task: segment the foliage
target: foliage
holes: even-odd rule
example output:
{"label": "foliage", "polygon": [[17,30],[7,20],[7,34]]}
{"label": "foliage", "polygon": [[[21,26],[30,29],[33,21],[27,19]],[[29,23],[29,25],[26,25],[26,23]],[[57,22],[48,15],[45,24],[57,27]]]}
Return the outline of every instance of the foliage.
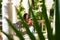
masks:
{"label": "foliage", "polygon": [[[21,0],[19,7],[18,5],[17,9],[20,10],[20,13],[23,17],[24,12],[24,8],[21,2],[22,2]],[[19,20],[20,17],[18,13],[17,12],[17,17]]]}
{"label": "foliage", "polygon": [[48,39],[51,40],[53,40],[53,36],[51,27],[47,14],[45,5],[45,1],[43,0],[43,7],[42,5],[43,9],[42,7],[43,14],[42,14],[45,20],[45,22],[48,34],[46,35],[48,35]]}
{"label": "foliage", "polygon": [[9,35],[11,34],[8,34],[2,31],[2,33],[3,33],[7,36],[8,40],[13,40],[13,38]]}
{"label": "foliage", "polygon": [[55,27],[56,25],[55,29],[56,27],[56,33],[55,31],[56,35],[55,38],[57,39],[55,40],[60,40],[60,36],[59,38],[60,34],[60,30],[59,32],[60,28],[60,5],[59,7],[60,3],[60,0],[55,0],[55,5],[56,3],[55,7],[56,5],[56,11],[54,12],[56,12],[55,16],[56,14],[55,19]]}
{"label": "foliage", "polygon": [[[52,29],[51,28],[50,22],[47,15],[47,12],[46,13],[45,0],[42,0],[42,2],[43,4],[42,4],[42,15],[45,21],[45,24],[47,29],[48,40],[54,40],[55,39],[52,33]],[[34,16],[33,7],[30,4],[28,0],[28,4],[29,4],[29,11],[30,11],[30,13],[32,15],[33,25],[37,32],[37,33],[38,34],[39,40],[45,40],[45,38],[44,39],[43,32],[42,32],[42,25],[41,24],[38,24],[38,21],[35,15]],[[35,36],[30,32],[28,25],[26,23],[21,14],[21,7],[19,8],[20,10],[17,9],[16,7],[16,11],[17,11],[17,13],[20,18],[19,18],[20,19],[23,25],[23,26],[26,29],[26,32],[29,36],[31,40],[36,40]],[[24,40],[24,38],[23,35],[21,34],[21,31],[18,31],[9,19],[6,18],[7,21],[10,27],[13,29],[17,36],[19,37],[20,40]],[[7,37],[10,37],[9,35],[3,32]],[[10,40],[11,38],[8,38]],[[21,3],[21,2],[20,2]],[[20,5],[21,6],[21,5]],[[13,38],[12,38],[13,39]]]}

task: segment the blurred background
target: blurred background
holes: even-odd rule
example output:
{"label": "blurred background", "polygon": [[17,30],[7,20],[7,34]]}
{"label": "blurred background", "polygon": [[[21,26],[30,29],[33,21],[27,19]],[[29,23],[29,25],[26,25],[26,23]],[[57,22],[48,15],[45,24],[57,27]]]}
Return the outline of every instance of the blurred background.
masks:
{"label": "blurred background", "polygon": [[[21,17],[17,16],[20,14],[17,14],[16,9],[16,7],[19,11],[21,7],[21,11],[20,12],[23,18],[24,13],[29,13],[29,9],[28,0],[22,0],[22,3],[21,0],[0,0],[0,33],[1,31],[2,30],[7,33],[14,34],[16,33],[13,33],[9,27],[7,26],[9,26],[4,17],[5,17],[9,18],[12,22],[12,23],[16,25],[16,26],[20,31],[20,28],[23,32],[24,31],[22,27],[22,30],[20,26],[23,24],[20,24],[20,20],[18,19]],[[45,26],[43,22],[44,18],[42,16],[42,3],[43,5],[42,0],[29,0],[29,2],[33,9],[34,14],[38,20],[41,20],[38,22],[42,21],[42,30],[45,34],[46,32]],[[55,5],[55,0],[45,0],[45,5],[47,10],[47,14],[49,19],[51,23],[52,29],[53,27],[55,32],[54,22],[55,24],[54,19],[55,21],[54,17],[55,19],[54,15]],[[3,39],[1,37],[1,33],[0,36],[0,40]],[[32,15],[30,14],[31,19],[32,19]],[[5,39],[4,35],[3,38],[4,39]],[[6,39],[7,39],[7,38],[6,37]]]}

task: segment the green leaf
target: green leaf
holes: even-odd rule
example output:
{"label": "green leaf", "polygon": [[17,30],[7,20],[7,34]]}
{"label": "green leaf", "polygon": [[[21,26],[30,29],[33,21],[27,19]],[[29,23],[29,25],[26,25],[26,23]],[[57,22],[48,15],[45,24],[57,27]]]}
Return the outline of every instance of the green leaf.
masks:
{"label": "green leaf", "polygon": [[47,34],[48,32],[47,36],[48,34],[48,39],[51,40],[53,40],[53,36],[51,27],[47,14],[45,4],[45,0],[43,0],[42,11],[42,15],[45,21],[46,29],[47,27]]}
{"label": "green leaf", "polygon": [[20,12],[20,10],[16,9],[16,10],[19,15],[19,16],[24,28],[26,29],[26,32],[29,36],[31,40],[36,40],[36,39],[32,33],[30,31],[28,26],[22,16]]}
{"label": "green leaf", "polygon": [[18,29],[12,24],[10,20],[6,18],[7,21],[9,25],[13,30],[19,38],[20,40],[24,40],[23,36],[19,30],[18,32]]}
{"label": "green leaf", "polygon": [[55,38],[56,36],[56,40],[60,40],[60,36],[59,38],[60,34],[60,30],[59,32],[60,28],[60,0],[55,0],[55,5],[56,3],[55,7],[56,6],[55,10],[56,8],[55,14],[56,12],[55,17],[55,21],[56,33],[55,31],[56,35]]}
{"label": "green leaf", "polygon": [[13,40],[13,38],[8,34],[2,31],[2,33],[6,35],[8,39],[9,40]]}
{"label": "green leaf", "polygon": [[32,15],[33,19],[33,25],[37,31],[38,35],[40,39],[41,40],[45,40],[45,39],[41,30],[41,27],[40,27],[36,18],[32,10],[32,7],[30,5],[30,11]]}

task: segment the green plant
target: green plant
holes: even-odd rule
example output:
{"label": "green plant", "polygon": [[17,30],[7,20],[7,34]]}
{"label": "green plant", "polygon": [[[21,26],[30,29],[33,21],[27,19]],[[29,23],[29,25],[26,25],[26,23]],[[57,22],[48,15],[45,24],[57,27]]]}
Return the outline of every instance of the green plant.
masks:
{"label": "green plant", "polygon": [[[45,21],[46,29],[47,27],[47,31],[48,35],[47,33],[48,37],[48,40],[54,40],[55,39],[52,33],[52,31],[51,27],[50,22],[47,16],[45,4],[45,0],[42,0],[43,4],[42,5],[42,15]],[[38,24],[38,20],[36,19],[36,15],[35,17],[33,10],[32,12],[32,7],[29,3],[29,9],[31,16],[32,14],[33,25],[37,32],[39,39],[40,40],[45,40],[44,35],[43,37],[42,26],[41,24]],[[23,25],[23,26],[26,30],[26,32],[29,36],[31,40],[36,40],[35,36],[31,33],[28,26],[24,20],[20,12],[21,11],[21,7],[19,11],[16,7],[17,14],[19,14],[19,17],[21,18],[19,18],[21,21]],[[24,38],[22,34],[21,35],[21,31],[18,31],[9,19],[6,18],[7,21],[9,25],[14,31],[19,38],[20,40],[24,40]],[[7,34],[3,32],[8,38],[9,40],[13,40],[13,38],[12,38]],[[28,0],[28,2],[29,2],[29,1]]]}
{"label": "green plant", "polygon": [[56,3],[55,7],[56,5],[56,11],[54,12],[56,12],[55,16],[56,14],[55,19],[55,23],[56,33],[55,31],[56,35],[55,36],[56,40],[60,40],[59,35],[60,37],[60,30],[59,32],[60,28],[60,0],[55,0],[55,5]]}

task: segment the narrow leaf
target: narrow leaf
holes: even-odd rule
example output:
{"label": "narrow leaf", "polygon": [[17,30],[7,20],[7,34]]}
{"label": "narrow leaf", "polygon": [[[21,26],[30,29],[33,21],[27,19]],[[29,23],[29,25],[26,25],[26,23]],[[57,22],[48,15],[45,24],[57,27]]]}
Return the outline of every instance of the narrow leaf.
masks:
{"label": "narrow leaf", "polygon": [[19,15],[19,16],[24,28],[26,29],[26,32],[29,36],[31,40],[36,40],[34,36],[30,31],[28,26],[24,20],[19,10],[17,8],[16,10]]}
{"label": "narrow leaf", "polygon": [[13,40],[13,38],[8,34],[2,31],[2,33],[6,35],[8,39],[9,40]]}
{"label": "narrow leaf", "polygon": [[41,27],[40,27],[36,18],[32,10],[32,7],[30,5],[30,11],[32,15],[33,19],[33,24],[35,28],[37,31],[38,35],[40,39],[41,40],[45,40],[45,39],[41,30]]}
{"label": "narrow leaf", "polygon": [[10,20],[6,18],[7,21],[9,25],[13,30],[19,38],[20,40],[24,40],[24,39],[20,31],[18,31],[18,29],[12,24]]}
{"label": "narrow leaf", "polygon": [[47,30],[48,38],[49,40],[53,40],[53,36],[51,26],[48,18],[46,9],[45,4],[45,0],[43,0],[42,11],[42,15],[45,21],[46,26]]}

